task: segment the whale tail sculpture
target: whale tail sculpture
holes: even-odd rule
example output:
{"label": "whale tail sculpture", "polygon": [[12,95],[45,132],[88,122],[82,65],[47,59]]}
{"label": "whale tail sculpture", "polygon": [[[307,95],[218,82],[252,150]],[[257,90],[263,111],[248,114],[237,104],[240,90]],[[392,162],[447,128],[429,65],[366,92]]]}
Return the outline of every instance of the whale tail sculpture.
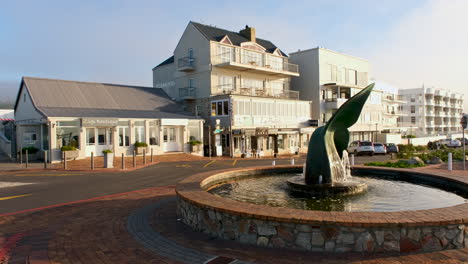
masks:
{"label": "whale tail sculpture", "polygon": [[349,132],[348,128],[355,124],[359,117],[363,107],[373,89],[374,84],[370,84],[364,89],[346,101],[331,118],[326,125],[318,128],[313,133],[309,144],[304,175],[306,185],[319,184],[320,179],[322,184],[332,184],[338,182],[343,182],[349,174],[346,167],[343,162],[343,153],[347,153],[346,151],[349,141]]}

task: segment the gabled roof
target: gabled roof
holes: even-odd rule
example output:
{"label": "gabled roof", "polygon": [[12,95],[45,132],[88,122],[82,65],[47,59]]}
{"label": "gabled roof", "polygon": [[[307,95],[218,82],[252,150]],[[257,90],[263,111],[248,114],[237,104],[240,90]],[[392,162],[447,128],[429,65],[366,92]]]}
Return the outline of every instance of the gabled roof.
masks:
{"label": "gabled roof", "polygon": [[158,67],[159,67],[170,64],[174,63],[174,56],[172,56],[170,57],[158,65],[153,68],[154,69]]}
{"label": "gabled roof", "polygon": [[35,108],[40,112],[47,117],[109,117],[132,118],[178,118],[191,119],[196,117],[185,111],[182,105],[175,102],[161,89],[157,88],[102,83],[84,82],[28,77],[23,77],[19,95],[24,86],[27,89]]}
{"label": "gabled roof", "polygon": [[[243,42],[247,42],[251,41],[238,32],[234,32],[223,29],[201,24],[196,22],[191,21],[190,23],[192,23],[208,40],[217,41],[219,42],[222,39],[227,35],[231,41],[233,45],[239,46]],[[267,40],[256,38],[257,43],[265,48],[267,52],[272,53],[278,48],[273,43]],[[281,54],[286,57],[288,56],[285,53],[281,51]]]}

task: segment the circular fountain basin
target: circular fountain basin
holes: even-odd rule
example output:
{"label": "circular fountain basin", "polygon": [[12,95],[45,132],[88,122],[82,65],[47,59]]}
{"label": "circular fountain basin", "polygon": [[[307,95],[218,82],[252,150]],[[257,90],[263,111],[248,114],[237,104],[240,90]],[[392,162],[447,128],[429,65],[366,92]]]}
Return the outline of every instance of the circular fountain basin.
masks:
{"label": "circular fountain basin", "polygon": [[363,192],[367,190],[367,184],[356,180],[330,184],[312,184],[310,185],[306,184],[304,176],[300,175],[301,176],[294,176],[286,180],[286,182],[290,188],[292,192],[300,193],[305,195],[314,196],[323,196],[346,195],[352,195],[357,194]]}
{"label": "circular fountain basin", "polygon": [[[184,223],[199,231],[215,237],[237,241],[241,243],[277,248],[284,248],[306,250],[317,252],[358,252],[364,254],[387,253],[404,253],[438,251],[465,247],[468,243],[468,224],[465,232],[465,225],[468,221],[468,203],[432,209],[385,212],[314,211],[246,203],[220,197],[206,191],[214,187],[229,182],[242,180],[257,175],[284,173],[301,173],[302,166],[276,166],[226,170],[196,174],[181,181],[176,185],[178,215]],[[457,190],[460,193],[468,193],[468,179],[417,172],[405,169],[354,167],[353,174],[372,175],[406,181],[410,180]]]}

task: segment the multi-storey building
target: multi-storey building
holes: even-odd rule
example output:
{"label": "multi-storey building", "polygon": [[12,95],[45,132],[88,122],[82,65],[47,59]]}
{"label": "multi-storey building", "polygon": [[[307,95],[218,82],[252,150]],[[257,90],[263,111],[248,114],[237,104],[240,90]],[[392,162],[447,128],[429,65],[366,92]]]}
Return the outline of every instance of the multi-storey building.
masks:
{"label": "multi-storey building", "polygon": [[291,89],[290,81],[292,76],[299,76],[298,65],[290,63],[288,56],[268,40],[257,38],[255,28],[247,27],[239,32],[234,32],[193,22],[189,22],[171,57],[154,68],[153,73],[154,87],[163,89],[176,100],[183,100],[189,110],[206,120],[205,127],[206,133],[212,135],[205,138],[205,145],[212,145],[216,155],[231,155],[235,156],[260,154],[267,155],[293,153],[306,149],[312,129],[303,127],[311,117],[311,101],[299,101],[300,93]]}
{"label": "multi-storey building", "polygon": [[[290,54],[290,58],[291,62],[299,64],[301,76],[292,78],[292,87],[300,92],[300,100],[312,100],[312,116],[322,124],[326,123],[341,105],[368,85],[369,66],[369,62],[363,59],[326,49],[320,47],[296,52]],[[396,126],[396,119],[398,115],[397,105],[398,101],[395,92],[381,90],[377,84],[370,96],[369,100],[364,107],[359,120],[356,124],[349,129],[351,140],[376,140],[378,134],[382,131],[392,128],[392,124]]]}
{"label": "multi-storey building", "polygon": [[419,136],[427,136],[448,135],[461,133],[460,118],[462,117],[463,105],[463,94],[452,92],[448,90],[433,88],[421,87],[423,88],[404,89],[400,90],[399,94],[406,103],[399,106],[401,111],[406,115],[399,118],[399,126],[407,128],[407,134]]}

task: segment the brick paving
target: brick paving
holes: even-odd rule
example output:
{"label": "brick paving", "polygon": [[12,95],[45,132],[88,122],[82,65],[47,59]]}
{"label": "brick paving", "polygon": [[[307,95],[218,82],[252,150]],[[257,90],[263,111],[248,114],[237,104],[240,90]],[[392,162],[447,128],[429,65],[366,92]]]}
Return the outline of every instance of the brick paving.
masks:
{"label": "brick paving", "polygon": [[[236,259],[233,263],[251,262],[258,263],[363,263],[468,263],[468,249],[442,251],[430,253],[407,255],[384,255],[366,256],[351,254],[331,255],[288,250],[277,250],[241,244],[214,238],[194,231],[177,220],[175,202],[159,203],[175,196],[173,187],[154,189],[52,208],[24,214],[0,216],[0,263],[141,263],[183,263],[169,255],[158,254],[158,250],[151,249],[155,233],[172,242],[166,242],[179,247],[179,254],[184,255],[186,250],[207,256],[218,256],[211,263],[225,263],[230,260]],[[132,227],[146,238],[148,245],[143,245],[130,231],[128,226],[132,216],[146,214],[149,207],[153,212],[151,224],[153,231],[147,230],[147,224],[140,222]],[[433,167],[414,170],[436,171],[442,173],[440,168]],[[463,179],[467,174],[458,174],[443,172]]]}

